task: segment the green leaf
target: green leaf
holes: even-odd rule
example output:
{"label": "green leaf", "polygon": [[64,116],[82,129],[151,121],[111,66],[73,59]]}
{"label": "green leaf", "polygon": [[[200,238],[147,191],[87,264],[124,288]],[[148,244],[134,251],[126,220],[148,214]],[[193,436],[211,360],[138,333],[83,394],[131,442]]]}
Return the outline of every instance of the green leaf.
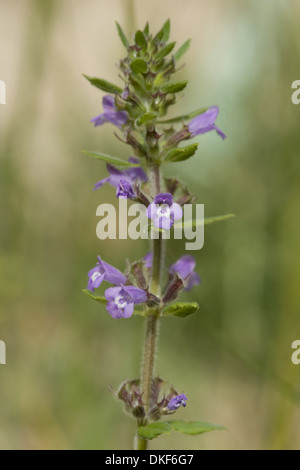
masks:
{"label": "green leaf", "polygon": [[200,421],[192,421],[188,422],[180,421],[172,421],[167,423],[171,425],[171,426],[174,431],[176,431],[180,432],[184,434],[193,435],[197,435],[216,430],[226,430],[226,428],[222,426],[204,422]]}
{"label": "green leaf", "polygon": [[154,422],[147,425],[148,426],[143,426],[138,428],[138,435],[139,437],[144,439],[151,440],[158,437],[159,435],[164,434],[170,434],[172,430],[172,426],[169,423],[165,422]]}
{"label": "green leaf", "polygon": [[167,45],[160,50],[155,57],[155,60],[159,61],[160,60],[164,58],[166,56],[174,49],[176,42],[172,42]]}
{"label": "green leaf", "polygon": [[[181,224],[185,227],[190,227],[194,228],[203,225],[209,225],[218,222],[224,221],[235,217],[235,214],[225,214],[227,215],[208,217],[204,218],[204,222],[202,219],[198,220],[199,219],[194,220],[190,220],[183,222],[181,220]],[[177,222],[174,223],[174,227],[175,229],[177,225],[181,225]]]}
{"label": "green leaf", "polygon": [[157,115],[156,113],[146,113],[140,117],[137,121],[137,124],[140,126],[146,123],[150,122],[155,119],[156,119]]}
{"label": "green leaf", "polygon": [[191,40],[189,39],[181,46],[175,54],[174,57],[175,61],[178,61],[187,51],[189,49]]}
{"label": "green leaf", "polygon": [[139,58],[134,60],[130,63],[131,70],[136,73],[146,73],[148,69],[147,63],[143,60],[143,59]]}
{"label": "green leaf", "polygon": [[82,75],[94,86],[100,89],[105,92],[114,94],[118,93],[118,94],[122,93],[123,90],[119,87],[105,80],[98,78],[94,77],[90,77],[84,74]]}
{"label": "green leaf", "polygon": [[117,21],[116,24],[119,36],[122,42],[126,49],[128,48],[129,44],[127,39],[121,27]]}
{"label": "green leaf", "polygon": [[188,82],[189,81],[185,80],[183,81],[172,81],[167,83],[161,87],[161,91],[164,93],[176,93],[182,91],[186,86]]}
{"label": "green leaf", "polygon": [[204,113],[205,112],[210,108],[208,107],[204,107],[206,108],[201,108],[197,110],[190,113],[173,118],[166,120],[157,121],[158,124],[170,124],[179,122],[192,119],[194,117]]}
{"label": "green leaf", "polygon": [[125,167],[136,167],[140,166],[139,164],[131,163],[123,160],[117,157],[111,156],[97,152],[91,151],[85,151],[84,149],[83,153],[93,158],[112,164],[116,166]]}
{"label": "green leaf", "polygon": [[170,32],[170,19],[168,19],[165,23],[162,28],[163,33],[162,40],[165,42],[167,42],[169,38]]}
{"label": "green leaf", "polygon": [[165,316],[170,316],[170,315],[179,317],[183,318],[190,315],[194,313],[199,309],[199,305],[197,303],[187,302],[178,302],[171,304],[162,310],[162,315]]}
{"label": "green leaf", "polygon": [[170,32],[170,19],[168,19],[164,24],[160,31],[157,33],[154,39],[154,40],[158,40],[163,42],[167,42],[169,38]]}
{"label": "green leaf", "polygon": [[145,49],[147,48],[147,42],[143,32],[140,30],[138,30],[135,35],[135,41],[136,43],[140,48]]}
{"label": "green leaf", "polygon": [[[227,220],[235,217],[235,214],[227,214],[221,216],[207,217],[203,219],[190,220],[184,221],[183,220],[175,221],[173,226],[170,230],[174,230],[177,228],[187,227],[194,228],[205,225],[204,226],[212,224],[218,222],[226,221]],[[155,231],[153,232],[163,233],[163,229],[160,229],[153,225],[154,224],[149,224],[148,227],[148,232]]]}
{"label": "green leaf", "polygon": [[143,31],[145,36],[147,37],[149,34],[149,23],[147,22]]}
{"label": "green leaf", "polygon": [[97,296],[92,293],[88,290],[87,289],[83,289],[82,292],[86,294],[86,295],[94,300],[103,304],[105,304],[107,303],[107,299],[105,297],[101,296]]}
{"label": "green leaf", "polygon": [[151,440],[156,438],[162,434],[169,434],[173,431],[177,431],[185,434],[192,435],[197,435],[201,434],[215,430],[226,430],[225,427],[204,422],[198,421],[185,422],[183,421],[169,421],[167,422],[153,422],[147,425],[138,428],[138,436],[143,439]]}
{"label": "green leaf", "polygon": [[235,214],[227,214],[225,215],[209,217],[205,218],[204,221],[204,225],[207,225],[222,221],[229,220],[227,219],[234,218],[235,216]]}
{"label": "green leaf", "polygon": [[192,157],[195,153],[199,144],[195,143],[188,146],[181,148],[177,148],[170,151],[163,160],[164,163],[172,163],[177,162],[184,161]]}

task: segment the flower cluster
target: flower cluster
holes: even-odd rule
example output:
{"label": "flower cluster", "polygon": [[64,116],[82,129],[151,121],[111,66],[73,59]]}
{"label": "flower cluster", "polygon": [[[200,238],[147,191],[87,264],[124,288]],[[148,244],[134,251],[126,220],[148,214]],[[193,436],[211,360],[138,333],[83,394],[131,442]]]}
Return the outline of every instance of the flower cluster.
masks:
{"label": "flower cluster", "polygon": [[[153,421],[157,421],[163,416],[173,414],[180,407],[186,407],[186,402],[188,399],[184,393],[178,394],[174,387],[170,386],[163,380],[159,377],[153,378],[153,397],[149,413],[150,416]],[[132,380],[128,380],[122,383],[116,392],[111,386],[110,390],[115,397],[123,402],[125,406],[125,410],[134,417],[138,419],[142,425],[146,415],[145,404],[143,401],[143,393],[141,389],[141,384],[140,379],[136,379]]]}
{"label": "flower cluster", "polygon": [[[134,199],[135,195],[133,188],[133,183],[144,183],[148,181],[148,177],[144,171],[141,167],[136,167],[130,168],[126,170],[121,171],[111,164],[107,164],[107,170],[110,176],[103,179],[97,182],[94,187],[94,191],[100,188],[105,184],[109,184],[117,189],[116,197],[126,197],[124,198]],[[139,164],[140,162],[139,158],[130,157],[128,161],[134,164]]]}
{"label": "flower cluster", "polygon": [[143,289],[130,283],[129,277],[124,274],[113,266],[105,262],[98,255],[98,260],[96,266],[88,272],[88,281],[87,290],[94,293],[95,289],[99,288],[104,280],[115,286],[105,289],[106,308],[108,312],[114,319],[127,318],[131,317],[134,312],[134,306],[138,304],[158,305],[162,307],[166,304],[177,297],[182,289],[189,290],[194,286],[201,282],[198,274],[194,271],[196,264],[195,259],[189,255],[184,255],[169,267],[169,280],[161,299],[151,293],[148,288],[150,281],[149,275],[152,267],[152,253],[148,253],[141,261],[142,268],[141,274],[145,280]]}

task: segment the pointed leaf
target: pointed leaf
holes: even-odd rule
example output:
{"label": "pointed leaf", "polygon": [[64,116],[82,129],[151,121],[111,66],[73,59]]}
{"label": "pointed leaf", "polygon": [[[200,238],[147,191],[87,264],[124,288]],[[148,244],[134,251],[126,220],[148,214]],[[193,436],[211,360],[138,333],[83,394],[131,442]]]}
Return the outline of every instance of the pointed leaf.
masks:
{"label": "pointed leaf", "polygon": [[193,435],[197,435],[216,430],[226,430],[226,428],[222,426],[204,422],[200,421],[193,421],[189,422],[179,421],[172,421],[167,424],[170,424],[173,430],[176,431],[180,432],[184,434]]}
{"label": "pointed leaf", "polygon": [[125,167],[136,167],[140,166],[139,164],[131,163],[123,160],[117,157],[110,156],[105,154],[102,154],[98,152],[90,151],[85,151],[84,149],[83,153],[91,157],[105,162],[110,163],[116,166]]}
{"label": "pointed leaf", "polygon": [[169,434],[173,431],[177,431],[184,434],[193,435],[197,435],[216,430],[226,430],[226,428],[222,426],[212,424],[200,421],[193,421],[189,422],[179,421],[170,421],[166,422],[153,422],[147,425],[138,428],[138,436],[143,439],[151,440],[157,437],[162,434]]}
{"label": "pointed leaf", "polygon": [[119,36],[122,42],[126,49],[127,49],[129,44],[128,45],[128,41],[121,27],[117,21],[116,24]]}
{"label": "pointed leaf", "polygon": [[160,60],[164,58],[166,56],[174,49],[176,42],[171,42],[173,43],[170,43],[160,50],[155,57],[155,60],[159,61]]}
{"label": "pointed leaf", "polygon": [[167,120],[157,121],[158,124],[170,124],[179,122],[192,119],[194,117],[204,113],[205,112],[210,108],[208,107],[204,107],[206,108],[201,108],[197,110],[190,113],[173,118]]}
{"label": "pointed leaf", "polygon": [[168,19],[163,26],[162,29],[163,32],[162,41],[167,42],[169,38],[170,32],[170,19]]}
{"label": "pointed leaf", "polygon": [[208,217],[204,218],[204,220],[200,219],[192,220],[184,221],[186,222],[180,221],[182,223],[180,224],[177,222],[174,223],[174,227],[175,229],[177,225],[183,225],[184,227],[188,227],[195,228],[199,226],[208,225],[218,222],[224,221],[235,217],[235,214],[225,214],[227,215]]}
{"label": "pointed leaf", "polygon": [[192,314],[196,312],[199,308],[199,307],[198,303],[186,302],[177,302],[170,305],[163,309],[162,314],[164,316],[170,316],[170,315],[179,317],[183,318]]}
{"label": "pointed leaf", "polygon": [[138,30],[135,35],[135,41],[136,43],[140,48],[145,49],[147,48],[147,42],[143,32],[139,30]]}
{"label": "pointed leaf", "polygon": [[134,60],[130,63],[131,70],[136,73],[146,73],[148,69],[147,63],[143,60],[143,59],[139,58]]}
{"label": "pointed leaf", "polygon": [[199,144],[195,143],[190,145],[183,148],[177,148],[170,151],[166,156],[163,161],[165,163],[172,163],[177,162],[184,161],[190,158],[194,155],[197,150]]}
{"label": "pointed leaf", "polygon": [[187,80],[183,80],[185,81],[181,81],[175,82],[176,81],[166,83],[166,84],[161,87],[161,91],[164,93],[168,94],[169,93],[176,93],[182,91],[186,86],[188,82]]}
{"label": "pointed leaf", "polygon": [[160,31],[157,33],[154,39],[154,40],[158,40],[163,42],[167,42],[169,38],[170,30],[170,20],[168,19],[164,24]]}
{"label": "pointed leaf", "polygon": [[138,428],[138,436],[141,438],[151,440],[158,437],[159,435],[164,434],[170,434],[172,430],[172,426],[169,423],[165,422],[154,422],[147,425],[148,426],[143,426]]}
{"label": "pointed leaf", "polygon": [[147,37],[149,34],[149,23],[147,22],[143,31],[145,36]]}
{"label": "pointed leaf", "polygon": [[[208,217],[204,219],[204,225],[207,225],[222,221],[229,220],[227,219],[234,218],[235,216],[235,214],[225,214],[227,215],[218,216]],[[197,220],[196,223],[197,225]]]}
{"label": "pointed leaf", "polygon": [[119,87],[105,80],[95,77],[90,77],[86,75],[82,75],[94,86],[100,89],[105,92],[114,94],[118,94],[122,93],[123,90]]}
{"label": "pointed leaf", "polygon": [[83,289],[82,292],[86,294],[86,295],[94,300],[103,304],[106,304],[107,302],[106,298],[102,296],[97,296],[92,293],[92,292],[87,289]]}
{"label": "pointed leaf", "polygon": [[175,61],[178,61],[187,51],[189,49],[191,40],[189,39],[181,46],[175,54],[174,57]]}
{"label": "pointed leaf", "polygon": [[[232,218],[236,218],[235,214],[225,214],[227,215],[209,217],[205,217],[203,221],[203,219],[189,220],[185,221],[181,220],[179,221],[175,221],[173,226],[172,228],[173,230],[177,228],[178,227],[187,227],[194,228],[205,225],[204,226],[213,224],[217,222],[222,222]],[[149,224],[148,227],[148,231],[150,234],[151,230],[158,232],[163,232],[163,230],[158,228],[151,224]]]}

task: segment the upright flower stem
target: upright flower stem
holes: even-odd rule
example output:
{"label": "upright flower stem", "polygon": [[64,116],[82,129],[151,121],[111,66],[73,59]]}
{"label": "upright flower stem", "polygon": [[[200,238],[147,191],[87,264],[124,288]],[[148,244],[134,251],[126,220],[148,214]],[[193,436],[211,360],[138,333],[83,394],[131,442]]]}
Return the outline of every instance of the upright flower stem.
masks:
{"label": "upright flower stem", "polygon": [[[152,406],[153,379],[155,366],[155,358],[159,326],[159,309],[153,310],[152,308],[146,319],[146,329],[143,361],[142,374],[142,382],[143,402],[147,413]],[[156,296],[160,296],[160,284],[164,265],[163,258],[163,241],[159,232],[158,238],[152,240],[152,254],[153,256],[150,291]],[[160,173],[159,166],[155,165],[151,170],[151,192],[155,195],[160,192]],[[138,438],[137,441],[137,450],[147,450],[147,440]]]}

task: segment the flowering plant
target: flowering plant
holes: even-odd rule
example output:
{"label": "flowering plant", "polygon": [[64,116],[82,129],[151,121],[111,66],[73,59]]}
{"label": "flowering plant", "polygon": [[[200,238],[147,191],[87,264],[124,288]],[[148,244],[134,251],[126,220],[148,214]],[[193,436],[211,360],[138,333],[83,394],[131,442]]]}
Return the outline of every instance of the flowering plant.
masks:
{"label": "flowering plant", "polygon": [[[181,290],[190,290],[202,281],[195,271],[196,264],[193,255],[183,255],[167,269],[164,263],[164,232],[173,230],[175,222],[182,219],[184,204],[194,202],[195,198],[183,183],[175,179],[163,179],[161,168],[164,164],[185,161],[195,154],[198,144],[194,143],[183,146],[178,145],[194,137],[214,130],[224,140],[226,136],[215,124],[219,111],[216,105],[171,119],[163,119],[171,105],[175,104],[179,93],[186,87],[188,81],[175,81],[171,79],[178,68],[178,63],[190,45],[188,40],[174,54],[175,42],[169,42],[170,24],[169,19],[155,36],[150,34],[148,25],[135,33],[133,41],[129,42],[118,23],[118,32],[128,55],[119,62],[123,88],[102,79],[85,76],[92,85],[107,93],[103,99],[103,112],[90,121],[97,127],[109,122],[117,127],[122,136],[116,135],[131,148],[129,161],[97,152],[86,152],[89,156],[106,162],[109,175],[95,184],[95,191],[107,183],[116,188],[116,196],[138,202],[146,206],[146,214],[156,229],[156,236],[152,237],[150,250],[144,258],[129,265],[124,274],[98,256],[97,265],[88,272],[88,285],[84,292],[93,299],[106,305],[107,312],[114,319],[128,318],[135,314],[145,316],[146,334],[141,378],[123,382],[116,392],[111,388],[112,393],[125,404],[125,408],[137,421],[136,450],[147,449],[148,441],[173,430],[194,435],[223,427],[199,421],[188,422],[180,421],[160,421],[163,417],[175,413],[180,406],[185,407],[188,399],[185,393],[179,393],[165,381],[154,374],[159,319],[169,315],[183,318],[197,311],[199,306],[194,302],[178,302]],[[106,289],[104,297],[98,296],[94,292],[104,281],[113,285]],[[229,216],[209,218],[209,222],[225,219]],[[163,282],[165,273],[169,275],[165,286]]]}

